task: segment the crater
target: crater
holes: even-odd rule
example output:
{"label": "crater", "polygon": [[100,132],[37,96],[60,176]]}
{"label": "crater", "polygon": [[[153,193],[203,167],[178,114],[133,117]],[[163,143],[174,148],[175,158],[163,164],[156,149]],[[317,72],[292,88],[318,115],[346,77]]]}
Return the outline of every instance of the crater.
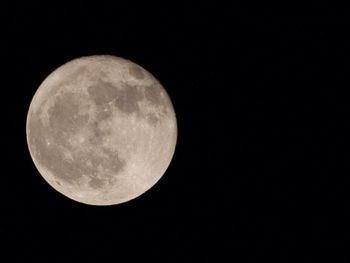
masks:
{"label": "crater", "polygon": [[129,74],[135,78],[140,80],[144,78],[144,74],[143,69],[139,66],[135,64],[134,64],[129,67]]}
{"label": "crater", "polygon": [[160,120],[159,119],[154,113],[151,112],[147,114],[146,117],[147,120],[150,124],[155,125],[158,123],[159,123]]}

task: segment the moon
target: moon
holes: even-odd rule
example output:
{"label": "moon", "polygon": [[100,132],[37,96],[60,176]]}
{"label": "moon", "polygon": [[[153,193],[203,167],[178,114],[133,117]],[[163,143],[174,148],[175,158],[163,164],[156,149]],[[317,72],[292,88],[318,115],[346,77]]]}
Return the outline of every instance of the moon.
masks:
{"label": "moon", "polygon": [[33,97],[27,114],[26,133],[29,151],[36,168],[49,185],[70,199],[90,205],[113,205],[129,201],[141,195],[153,186],[163,176],[173,157],[177,139],[177,124],[173,105],[166,91],[155,77],[142,67],[124,58],[107,55],[98,55],[77,58],[61,66],[51,73],[40,85]]}

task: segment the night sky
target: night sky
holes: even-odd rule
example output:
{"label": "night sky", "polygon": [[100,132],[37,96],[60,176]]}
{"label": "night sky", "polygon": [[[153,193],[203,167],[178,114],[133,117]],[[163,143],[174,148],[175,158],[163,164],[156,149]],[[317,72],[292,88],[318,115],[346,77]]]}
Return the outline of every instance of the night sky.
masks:
{"label": "night sky", "polygon": [[[348,16],[350,9],[332,7],[324,1],[314,1],[308,6],[292,6],[244,5],[242,0],[222,5],[216,2],[195,4],[185,1],[155,3],[119,1],[72,1],[67,5],[60,2],[4,1],[0,9],[0,62],[2,101],[0,105],[2,119],[1,138],[2,159],[0,204],[0,254],[9,256],[7,262],[66,262],[103,261],[121,262],[252,262],[274,259],[280,262],[315,262],[318,257],[336,262],[349,262],[345,244],[350,238],[349,219],[349,122],[350,22]],[[174,157],[166,173],[156,185],[137,199],[117,206],[102,207],[90,206],[75,202],[57,192],[45,182],[34,166],[27,147],[25,129],[27,112],[33,95],[43,80],[56,68],[74,58],[97,54],[108,54],[123,57],[141,65],[157,77],[172,99],[178,121],[178,140]]]}

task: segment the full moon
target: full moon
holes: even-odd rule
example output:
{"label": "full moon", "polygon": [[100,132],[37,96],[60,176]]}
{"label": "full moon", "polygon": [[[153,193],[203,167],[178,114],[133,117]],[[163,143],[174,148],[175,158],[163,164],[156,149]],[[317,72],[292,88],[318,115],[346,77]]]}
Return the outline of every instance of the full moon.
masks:
{"label": "full moon", "polygon": [[139,196],[148,190],[160,179],[167,169],[174,154],[177,137],[177,126],[175,112],[169,96],[158,80],[150,73],[140,66],[124,58],[106,55],[96,55],[75,59],[54,70],[41,84],[34,95],[27,114],[26,133],[29,151],[36,168],[45,180],[56,190],[69,198],[82,203],[93,205],[112,205],[126,202]]}

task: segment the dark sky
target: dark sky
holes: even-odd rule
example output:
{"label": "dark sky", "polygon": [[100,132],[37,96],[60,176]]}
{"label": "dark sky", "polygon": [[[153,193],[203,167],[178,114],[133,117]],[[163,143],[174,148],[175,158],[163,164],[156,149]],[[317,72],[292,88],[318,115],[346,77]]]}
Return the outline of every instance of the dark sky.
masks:
{"label": "dark sky", "polygon": [[[186,1],[171,4],[167,1],[158,4],[109,1],[96,1],[92,5],[80,0],[66,5],[60,2],[6,1],[0,9],[0,67],[2,74],[2,130],[2,163],[0,201],[0,243],[5,244],[0,251],[16,251],[8,256],[16,261],[70,262],[88,259],[98,262],[109,259],[122,262],[156,261],[165,262],[201,262],[206,259],[210,262],[257,262],[274,258],[282,262],[311,262],[321,255],[337,262],[348,262],[345,245],[349,238],[348,210],[349,206],[349,122],[350,106],[348,93],[350,50],[348,9],[334,8],[321,0],[303,8],[279,6],[245,6],[238,2],[223,5],[212,3],[191,4]],[[109,54],[124,57],[141,65],[157,77],[169,93],[177,115],[178,127],[178,142],[173,161],[163,178],[147,193],[132,201],[118,206],[102,207],[88,206],[74,202],[55,191],[42,179],[31,160],[26,144],[25,131],[26,114],[32,97],[40,84],[55,68],[72,59],[93,54]]]}

